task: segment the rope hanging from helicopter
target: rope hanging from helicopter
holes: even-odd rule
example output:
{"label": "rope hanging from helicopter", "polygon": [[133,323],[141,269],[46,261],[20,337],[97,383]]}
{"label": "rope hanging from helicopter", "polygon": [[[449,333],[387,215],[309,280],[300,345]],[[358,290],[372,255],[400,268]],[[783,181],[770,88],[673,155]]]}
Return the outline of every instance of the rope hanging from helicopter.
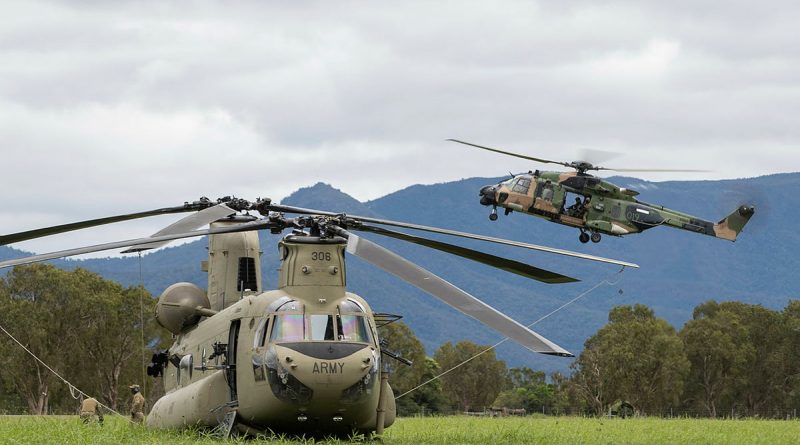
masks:
{"label": "rope hanging from helicopter", "polygon": [[[526,326],[528,328],[530,328],[579,300],[603,285],[612,286],[618,284],[621,280],[621,275],[625,269],[624,265],[620,270],[609,276],[603,279],[590,288],[552,311]],[[394,398],[397,400],[437,380],[447,374],[461,367],[480,356],[490,351],[495,349],[510,339],[507,336],[495,344],[485,349],[456,365]],[[618,276],[616,281],[610,281],[614,276]]]}
{"label": "rope hanging from helicopter", "polygon": [[[67,385],[72,397],[77,400],[79,398],[75,394],[75,392],[79,392],[79,396],[92,397],[72,384],[58,373],[20,342],[0,324],[0,330],[1,330],[24,350],[47,369]],[[126,417],[125,416],[106,405],[98,401],[98,404],[110,412],[122,417]]]}
{"label": "rope hanging from helicopter", "polygon": [[142,258],[141,249],[137,253],[138,257],[139,273],[140,286],[139,293],[140,319],[141,345],[141,350],[142,360],[141,364],[142,368],[142,388],[146,389],[147,380],[146,375],[146,358],[145,351],[144,314],[143,301],[145,289],[143,278]]}

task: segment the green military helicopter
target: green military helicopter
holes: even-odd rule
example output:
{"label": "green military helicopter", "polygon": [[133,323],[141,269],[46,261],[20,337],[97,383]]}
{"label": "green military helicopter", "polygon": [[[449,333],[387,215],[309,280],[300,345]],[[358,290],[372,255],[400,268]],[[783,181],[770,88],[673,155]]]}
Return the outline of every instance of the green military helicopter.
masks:
{"label": "green military helicopter", "polygon": [[[207,291],[191,283],[175,283],[162,293],[156,306],[155,319],[175,337],[169,350],[155,352],[147,374],[162,380],[166,394],[155,402],[145,422],[149,427],[167,429],[194,427],[221,428],[224,432],[257,435],[275,431],[317,435],[383,432],[395,420],[395,403],[387,373],[381,369],[385,357],[401,360],[379,337],[377,328],[400,317],[374,312],[365,298],[347,291],[346,253],[380,267],[537,353],[568,357],[572,354],[489,305],[412,262],[353,232],[368,232],[425,246],[547,283],[564,283],[578,281],[571,277],[479,251],[382,227],[389,226],[491,242],[631,267],[636,264],[552,248],[426,226],[273,204],[268,198],[254,202],[228,197],[213,201],[204,199],[178,206],[84,221],[0,236],[0,245],[116,222],[157,215],[187,212],[193,213],[149,237],[102,244],[0,262],[0,268],[123,247],[127,253],[159,247],[172,240],[209,235],[208,259],[201,266],[209,274]],[[276,234],[290,231],[278,244],[280,261],[277,290],[262,289],[258,230]]]}
{"label": "green military helicopter", "polygon": [[725,218],[715,223],[658,205],[646,203],[635,199],[639,192],[618,186],[586,172],[602,170],[624,172],[696,172],[701,170],[637,169],[618,169],[595,166],[586,161],[561,162],[514,153],[454,139],[447,140],[502,154],[542,163],[557,164],[572,168],[574,172],[542,172],[538,170],[520,174],[498,184],[485,186],[479,190],[480,204],[491,207],[490,220],[498,220],[497,207],[503,207],[506,215],[514,211],[544,218],[550,221],[579,229],[579,240],[583,243],[601,241],[601,234],[617,236],[639,233],[657,226],[667,226],[728,240],[734,241],[755,212],[753,205],[742,205]]}

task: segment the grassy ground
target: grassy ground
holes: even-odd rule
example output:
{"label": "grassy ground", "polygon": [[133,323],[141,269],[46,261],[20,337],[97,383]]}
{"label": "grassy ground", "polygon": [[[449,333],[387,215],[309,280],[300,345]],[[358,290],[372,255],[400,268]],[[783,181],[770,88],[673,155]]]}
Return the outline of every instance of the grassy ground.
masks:
{"label": "grassy ground", "polygon": [[[724,444],[800,444],[800,421],[675,419],[591,419],[567,417],[486,418],[441,417],[437,418],[403,418],[385,432],[383,443],[388,444],[480,444],[495,443],[518,444]],[[0,444],[218,444],[223,442],[205,434],[191,431],[181,432],[156,431],[132,425],[118,417],[108,417],[104,426],[81,424],[76,417],[60,417],[9,416],[0,418]],[[264,443],[320,443],[313,440],[274,438],[270,441],[231,439],[223,443]],[[323,443],[343,443],[336,439]]]}

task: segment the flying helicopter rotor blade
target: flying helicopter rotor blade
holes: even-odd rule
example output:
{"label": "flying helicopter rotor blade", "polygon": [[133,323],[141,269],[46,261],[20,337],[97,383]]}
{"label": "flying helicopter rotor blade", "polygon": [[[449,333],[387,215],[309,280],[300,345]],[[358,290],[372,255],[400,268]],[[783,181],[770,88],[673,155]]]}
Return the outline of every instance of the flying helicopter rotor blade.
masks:
{"label": "flying helicopter rotor blade", "polygon": [[436,297],[461,312],[485,324],[505,336],[533,351],[544,354],[568,357],[574,356],[569,352],[487,304],[445,280],[389,250],[340,228],[339,234],[348,238],[347,251]]}
{"label": "flying helicopter rotor blade", "polygon": [[189,232],[147,237],[122,241],[112,242],[49,253],[41,254],[15,259],[0,262],[0,269],[10,267],[78,255],[147,244],[155,242],[168,241],[179,239],[195,237],[213,234],[231,233],[255,230],[271,229],[277,225],[271,220],[257,220],[233,226],[193,231]]}
{"label": "flying helicopter rotor blade", "polygon": [[364,231],[402,240],[449,253],[519,275],[528,278],[550,284],[576,282],[580,280],[513,260],[508,259],[471,249],[425,238],[419,237],[374,226],[362,225],[351,230]]}
{"label": "flying helicopter rotor blade", "polygon": [[616,168],[598,167],[594,167],[590,170],[601,170],[621,172],[711,172],[711,170],[695,169],[650,169],[628,168]]}
{"label": "flying helicopter rotor blade", "polygon": [[[204,209],[198,212],[183,218],[151,235],[153,237],[164,235],[179,233],[185,233],[194,230],[218,220],[236,213],[236,210],[234,210],[224,204],[218,204],[218,205]],[[131,247],[119,253],[133,253],[161,247],[169,243],[170,239],[166,241],[155,242],[148,244],[143,244],[135,247]]]}
{"label": "flying helicopter rotor blade", "polygon": [[[566,256],[635,268],[639,267],[637,264],[633,263],[555,248],[497,238],[452,230],[382,219],[350,215],[346,216],[356,221],[377,224],[386,225],[453,236],[490,242],[552,253]],[[336,213],[283,205],[269,205],[267,209],[278,212],[328,216],[341,216]]]}
{"label": "flying helicopter rotor blade", "polygon": [[102,225],[142,218],[160,215],[188,212],[201,210],[214,205],[211,201],[206,198],[192,203],[186,203],[181,206],[163,208],[134,213],[101,218],[59,225],[6,235],[0,235],[0,245],[4,245],[71,231]]}
{"label": "flying helicopter rotor blade", "polygon": [[556,164],[564,166],[570,167],[569,163],[551,160],[529,156],[493,148],[471,143],[455,139],[448,139],[446,140],[470,146],[493,152],[524,159],[542,163],[547,163]]}

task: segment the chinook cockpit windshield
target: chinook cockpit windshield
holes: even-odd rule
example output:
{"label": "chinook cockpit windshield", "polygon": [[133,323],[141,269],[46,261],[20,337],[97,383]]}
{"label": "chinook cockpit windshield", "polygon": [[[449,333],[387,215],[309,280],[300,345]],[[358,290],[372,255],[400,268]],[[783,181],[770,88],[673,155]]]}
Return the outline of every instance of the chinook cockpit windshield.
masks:
{"label": "chinook cockpit windshield", "polygon": [[303,305],[295,300],[287,301],[277,308],[271,318],[271,327],[270,342],[275,343],[305,341],[339,341],[363,343],[372,343],[372,338],[364,309],[356,300],[348,299],[340,303],[336,313],[306,313]]}

